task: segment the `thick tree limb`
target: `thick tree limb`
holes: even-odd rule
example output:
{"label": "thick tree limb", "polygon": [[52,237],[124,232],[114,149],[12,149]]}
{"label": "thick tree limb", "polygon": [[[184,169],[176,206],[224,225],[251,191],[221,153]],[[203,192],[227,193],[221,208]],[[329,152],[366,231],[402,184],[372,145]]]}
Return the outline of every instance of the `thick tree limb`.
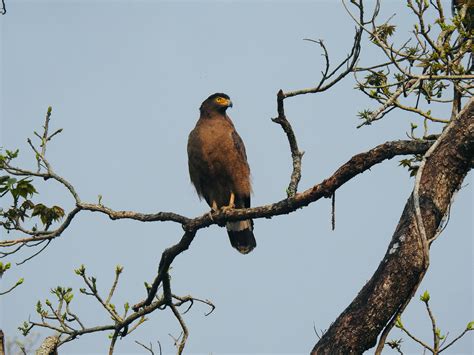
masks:
{"label": "thick tree limb", "polygon": [[415,292],[429,265],[429,243],[438,233],[444,217],[448,211],[454,194],[461,187],[461,183],[471,167],[471,160],[474,155],[474,99],[471,98],[459,115],[450,123],[433,147],[425,156],[414,191],[408,200],[387,251],[377,270],[353,301],[336,320],[313,348],[312,354],[347,353],[361,353],[375,345],[378,336],[385,326],[402,311]]}
{"label": "thick tree limb", "polygon": [[6,247],[28,242],[53,239],[60,236],[78,212],[85,210],[102,213],[113,219],[131,219],[145,222],[168,221],[180,223],[186,231],[193,231],[226,221],[233,221],[251,218],[268,218],[278,215],[287,214],[318,200],[323,197],[329,197],[341,186],[352,178],[385,160],[401,155],[420,154],[426,152],[434,141],[409,140],[407,141],[392,141],[384,143],[366,152],[355,155],[338,169],[333,175],[303,192],[269,205],[245,209],[220,210],[191,219],[171,212],[161,212],[148,214],[131,211],[115,211],[100,204],[90,204],[79,201],[76,206],[68,215],[62,225],[54,231],[23,231],[32,237],[0,241],[0,247]]}
{"label": "thick tree limb", "polygon": [[43,342],[36,352],[36,355],[57,355],[57,346],[59,342],[59,338],[55,336],[48,336]]}
{"label": "thick tree limb", "polygon": [[3,331],[0,328],[0,355],[5,355],[5,339]]}

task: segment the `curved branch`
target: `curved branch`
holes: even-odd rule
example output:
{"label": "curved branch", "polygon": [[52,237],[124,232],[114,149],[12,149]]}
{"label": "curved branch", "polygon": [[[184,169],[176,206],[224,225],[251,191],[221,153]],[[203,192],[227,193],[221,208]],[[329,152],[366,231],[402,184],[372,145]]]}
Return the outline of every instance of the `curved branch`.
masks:
{"label": "curved branch", "polygon": [[329,197],[341,186],[352,178],[385,160],[390,159],[398,155],[422,154],[432,145],[433,141],[411,140],[398,140],[384,143],[368,151],[354,156],[337,170],[333,175],[303,192],[271,204],[252,208],[242,209],[220,210],[191,219],[171,212],[161,212],[150,214],[141,213],[130,211],[115,211],[102,205],[82,203],[78,204],[68,215],[66,219],[57,230],[49,232],[39,231],[35,232],[31,231],[32,237],[1,241],[0,246],[6,247],[18,244],[53,239],[61,235],[63,231],[67,228],[76,214],[82,210],[104,213],[112,219],[132,219],[144,222],[171,221],[182,224],[185,230],[194,232],[202,228],[228,221],[236,221],[251,218],[267,218],[279,215],[291,213],[316,201],[323,197]]}
{"label": "curved branch", "polygon": [[196,232],[194,231],[186,231],[180,241],[176,244],[168,248],[163,252],[158,269],[158,273],[149,290],[147,298],[143,301],[133,306],[132,309],[136,312],[138,312],[140,308],[146,307],[150,305],[155,297],[158,290],[159,285],[163,282],[168,275],[169,268],[171,264],[174,260],[176,256],[180,254],[184,251],[188,249],[191,243],[194,239]]}
{"label": "curved branch", "polygon": [[287,189],[287,196],[290,197],[294,196],[296,194],[299,182],[301,178],[301,161],[304,153],[299,150],[295,134],[290,123],[286,118],[284,110],[284,103],[285,95],[281,89],[277,95],[277,107],[278,117],[272,119],[273,122],[280,124],[280,125],[286,134],[290,147],[293,163],[293,170],[291,176],[289,185]]}

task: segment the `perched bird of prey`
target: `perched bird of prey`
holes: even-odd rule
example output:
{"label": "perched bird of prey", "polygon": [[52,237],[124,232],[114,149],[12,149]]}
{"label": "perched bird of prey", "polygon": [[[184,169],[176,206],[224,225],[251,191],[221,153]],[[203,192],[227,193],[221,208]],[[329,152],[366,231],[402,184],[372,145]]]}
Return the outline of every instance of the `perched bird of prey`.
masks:
{"label": "perched bird of prey", "polygon": [[[233,208],[250,208],[250,196],[251,192],[250,171],[246,155],[245,147],[226,111],[232,104],[228,95],[221,93],[215,93],[207,98],[200,107],[200,117],[195,127],[189,135],[187,148],[188,154],[188,164],[191,181],[194,185],[200,198],[204,197],[208,204],[213,210]],[[256,241],[253,232],[253,220],[248,220],[233,222],[227,222],[226,226],[231,245],[243,254],[247,254],[256,247]]]}

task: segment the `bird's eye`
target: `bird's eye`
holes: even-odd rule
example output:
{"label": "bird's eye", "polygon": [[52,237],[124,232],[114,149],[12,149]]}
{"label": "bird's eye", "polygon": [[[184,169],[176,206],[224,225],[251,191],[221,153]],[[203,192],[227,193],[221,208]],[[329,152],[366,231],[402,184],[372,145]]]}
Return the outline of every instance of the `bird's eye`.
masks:
{"label": "bird's eye", "polygon": [[220,103],[224,101],[225,100],[221,97],[217,97],[216,100],[216,102]]}

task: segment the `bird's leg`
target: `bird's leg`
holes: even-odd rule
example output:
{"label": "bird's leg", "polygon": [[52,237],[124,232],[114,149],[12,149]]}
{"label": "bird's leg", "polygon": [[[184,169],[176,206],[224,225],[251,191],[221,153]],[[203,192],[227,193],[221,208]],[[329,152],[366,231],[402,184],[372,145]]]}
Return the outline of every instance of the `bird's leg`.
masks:
{"label": "bird's leg", "polygon": [[230,196],[229,203],[227,206],[223,206],[222,209],[224,211],[226,211],[235,208],[235,195],[232,191]]}
{"label": "bird's leg", "polygon": [[213,216],[212,218],[212,213],[218,211],[218,209],[217,204],[215,200],[213,200],[212,203],[211,210],[208,214],[212,222],[213,220],[214,222]]}

